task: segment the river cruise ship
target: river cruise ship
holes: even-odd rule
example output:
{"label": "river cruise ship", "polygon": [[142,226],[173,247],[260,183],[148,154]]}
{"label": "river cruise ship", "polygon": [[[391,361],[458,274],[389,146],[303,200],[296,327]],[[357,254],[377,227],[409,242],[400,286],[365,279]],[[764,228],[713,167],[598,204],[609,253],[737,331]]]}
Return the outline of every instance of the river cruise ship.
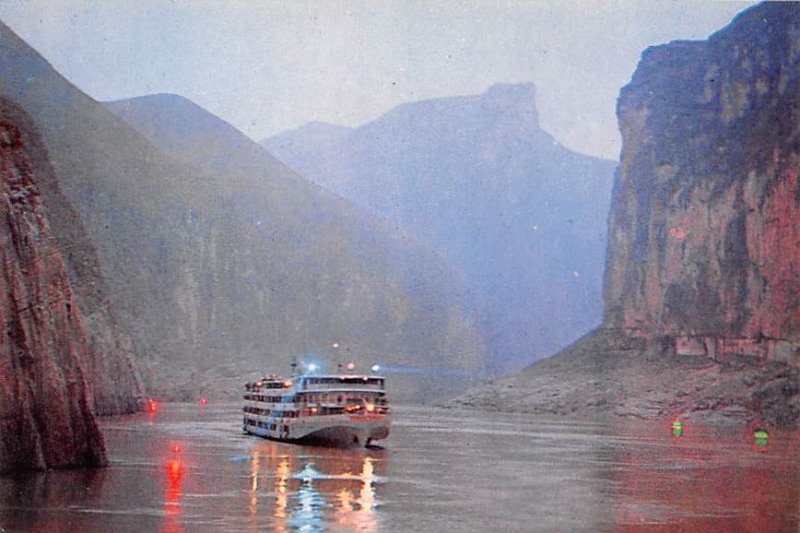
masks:
{"label": "river cruise ship", "polygon": [[278,375],[271,375],[245,385],[243,415],[243,429],[245,433],[282,441],[347,447],[368,446],[375,440],[388,438],[390,417],[383,376],[347,374],[313,375],[304,374],[286,380]]}

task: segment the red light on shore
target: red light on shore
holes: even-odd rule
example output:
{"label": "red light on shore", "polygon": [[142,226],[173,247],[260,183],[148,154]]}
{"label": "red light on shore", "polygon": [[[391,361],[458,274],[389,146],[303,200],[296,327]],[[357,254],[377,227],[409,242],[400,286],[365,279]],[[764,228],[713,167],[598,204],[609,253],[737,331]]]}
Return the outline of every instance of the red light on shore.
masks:
{"label": "red light on shore", "polygon": [[157,402],[151,399],[147,401],[147,411],[151,413],[155,413],[158,407]]}
{"label": "red light on shore", "polygon": [[199,402],[201,406],[205,406],[207,405],[207,401],[205,397],[201,397],[199,401]]}

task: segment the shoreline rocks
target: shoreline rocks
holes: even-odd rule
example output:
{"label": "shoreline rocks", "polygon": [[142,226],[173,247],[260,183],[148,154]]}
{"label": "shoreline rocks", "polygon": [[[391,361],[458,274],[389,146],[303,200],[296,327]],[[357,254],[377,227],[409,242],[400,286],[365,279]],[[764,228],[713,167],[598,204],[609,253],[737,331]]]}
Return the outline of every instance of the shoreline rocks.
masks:
{"label": "shoreline rocks", "polygon": [[718,423],[762,423],[773,427],[792,428],[800,424],[800,370],[782,363],[743,358],[720,363],[706,357],[678,355],[660,342],[646,343],[639,339],[627,338],[612,330],[597,330],[554,357],[532,365],[516,376],[495,380],[444,403],[445,407],[459,407],[604,420],[620,417],[648,419],[664,419],[676,417],[713,418]]}

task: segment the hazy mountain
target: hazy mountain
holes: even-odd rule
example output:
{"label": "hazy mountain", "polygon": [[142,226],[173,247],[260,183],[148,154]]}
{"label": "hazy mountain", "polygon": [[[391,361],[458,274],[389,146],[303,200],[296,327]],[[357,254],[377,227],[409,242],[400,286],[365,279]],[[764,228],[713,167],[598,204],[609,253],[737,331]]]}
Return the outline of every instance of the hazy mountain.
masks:
{"label": "hazy mountain", "polygon": [[282,133],[276,137],[265,139],[262,143],[273,155],[277,155],[280,160],[285,162],[290,161],[296,162],[298,171],[302,174],[307,170],[315,171],[315,162],[321,153],[333,153],[353,130],[342,126],[317,121],[308,123],[296,129]]}
{"label": "hazy mountain", "polygon": [[[126,113],[145,135],[70,84],[5,26],[0,37],[0,58],[6,75],[0,78],[0,92],[17,99],[37,124],[67,199],[75,206],[96,249],[120,319],[131,338],[149,390],[166,395],[194,397],[209,390],[238,396],[243,375],[285,369],[291,357],[325,357],[333,340],[349,348],[355,361],[400,366],[472,368],[483,364],[482,343],[456,284],[436,257],[341,200],[316,188],[282,165],[228,125],[186,101],[172,97],[151,99],[153,115],[134,120],[135,113]],[[414,383],[424,389],[424,379]]]}
{"label": "hazy mountain", "polygon": [[[516,367],[534,358],[549,355],[601,322],[602,305],[601,290],[605,256],[606,224],[614,163],[572,152],[559,144],[538,126],[533,85],[495,85],[482,95],[431,100],[403,105],[372,122],[348,132],[315,126],[279,135],[261,143],[284,162],[321,185],[385,217],[435,246],[450,261],[480,298],[486,310],[484,321],[492,335],[490,346],[499,367]],[[318,142],[322,130],[326,142]]]}

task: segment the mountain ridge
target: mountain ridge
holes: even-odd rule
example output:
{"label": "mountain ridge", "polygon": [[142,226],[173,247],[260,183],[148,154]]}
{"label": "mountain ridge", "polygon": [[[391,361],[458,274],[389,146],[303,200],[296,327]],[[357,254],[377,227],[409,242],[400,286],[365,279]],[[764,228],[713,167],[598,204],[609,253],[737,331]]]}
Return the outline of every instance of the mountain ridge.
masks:
{"label": "mountain ridge", "polygon": [[[181,97],[162,97],[165,109],[173,113],[173,123],[158,125],[158,112],[149,117],[149,138],[77,89],[5,26],[0,30],[0,59],[9,75],[0,79],[0,93],[16,99],[36,123],[65,197],[79,215],[109,290],[106,294],[127,334],[148,393],[168,399],[193,399],[202,394],[212,397],[237,397],[241,381],[283,368],[291,357],[334,357],[329,348],[333,340],[350,348],[357,363],[371,366],[378,357],[397,366],[481,368],[484,360],[481,335],[473,325],[468,299],[439,259],[404,236],[294,173],[228,124]],[[435,380],[398,380],[397,397],[437,393]],[[82,256],[66,260],[72,277],[80,271]],[[66,231],[57,238],[67,241],[73,237]]]}
{"label": "mountain ridge", "polygon": [[333,136],[326,145],[312,139],[303,140],[299,130],[261,142],[277,157],[317,183],[372,211],[440,250],[480,299],[485,310],[484,325],[498,342],[494,344],[495,363],[507,371],[555,351],[597,325],[601,319],[601,292],[606,219],[602,198],[610,197],[612,163],[571,152],[538,126],[534,84],[496,84],[482,94],[406,103],[359,127]]}

